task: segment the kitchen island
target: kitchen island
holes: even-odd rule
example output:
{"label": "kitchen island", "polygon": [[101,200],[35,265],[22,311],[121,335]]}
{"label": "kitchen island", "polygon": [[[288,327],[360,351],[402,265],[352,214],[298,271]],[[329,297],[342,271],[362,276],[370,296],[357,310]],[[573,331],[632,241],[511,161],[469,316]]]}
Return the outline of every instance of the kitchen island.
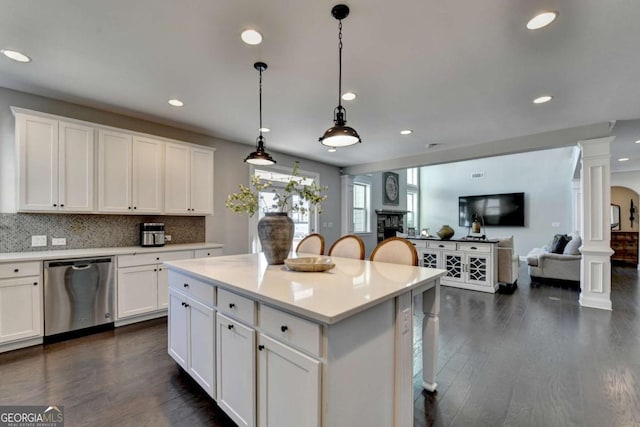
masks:
{"label": "kitchen island", "polygon": [[268,265],[262,253],[167,262],[170,286],[169,319],[169,354],[218,404],[239,425],[278,426],[412,426],[413,419],[413,299],[422,297],[425,316],[422,329],[423,355],[423,387],[434,391],[437,349],[439,298],[439,278],[446,273],[442,270],[332,257],[336,267],[324,273],[292,272],[282,265]]}

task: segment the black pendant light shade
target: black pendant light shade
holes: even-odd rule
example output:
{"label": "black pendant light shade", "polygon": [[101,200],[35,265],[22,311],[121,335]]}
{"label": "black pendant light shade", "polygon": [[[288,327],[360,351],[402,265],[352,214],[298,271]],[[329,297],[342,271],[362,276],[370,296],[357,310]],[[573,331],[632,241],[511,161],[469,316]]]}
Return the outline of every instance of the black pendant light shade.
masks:
{"label": "black pendant light shade", "polygon": [[348,5],[340,4],[333,7],[331,12],[333,17],[339,21],[339,80],[338,105],[334,110],[334,126],[326,130],[322,137],[318,139],[323,145],[331,147],[344,147],[363,142],[355,129],[346,125],[346,111],[341,104],[341,94],[342,58],[342,20],[348,16],[349,12]]}
{"label": "black pendant light shade", "polygon": [[275,164],[276,162],[269,153],[266,152],[264,148],[265,143],[265,139],[262,134],[263,125],[262,124],[262,72],[267,69],[267,64],[263,62],[256,62],[253,67],[260,72],[259,86],[259,108],[260,120],[259,135],[256,141],[256,151],[250,153],[244,160],[244,162],[256,165],[268,165]]}

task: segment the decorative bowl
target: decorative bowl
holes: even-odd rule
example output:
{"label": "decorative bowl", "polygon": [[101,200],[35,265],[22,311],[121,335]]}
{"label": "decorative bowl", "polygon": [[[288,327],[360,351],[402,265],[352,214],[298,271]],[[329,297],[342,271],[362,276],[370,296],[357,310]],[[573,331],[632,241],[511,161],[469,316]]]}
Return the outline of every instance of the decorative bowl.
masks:
{"label": "decorative bowl", "polygon": [[299,258],[288,258],[283,261],[289,270],[301,272],[322,272],[327,271],[335,267],[335,263],[330,258],[324,257],[303,257]]}

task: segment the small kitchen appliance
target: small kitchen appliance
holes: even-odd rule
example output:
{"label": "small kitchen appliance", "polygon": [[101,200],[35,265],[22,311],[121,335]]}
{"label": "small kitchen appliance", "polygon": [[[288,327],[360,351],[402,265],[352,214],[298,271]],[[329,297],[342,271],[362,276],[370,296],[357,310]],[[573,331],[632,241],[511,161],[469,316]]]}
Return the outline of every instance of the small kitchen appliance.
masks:
{"label": "small kitchen appliance", "polygon": [[147,246],[164,246],[165,242],[165,227],[164,223],[140,223],[140,246],[146,247]]}

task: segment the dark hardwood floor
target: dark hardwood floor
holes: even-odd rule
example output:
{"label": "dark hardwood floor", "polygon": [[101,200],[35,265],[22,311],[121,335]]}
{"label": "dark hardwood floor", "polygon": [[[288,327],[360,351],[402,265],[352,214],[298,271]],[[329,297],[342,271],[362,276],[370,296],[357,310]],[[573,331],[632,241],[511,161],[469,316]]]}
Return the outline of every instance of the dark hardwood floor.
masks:
{"label": "dark hardwood floor", "polygon": [[[415,426],[640,426],[640,298],[638,270],[614,266],[612,285],[613,312],[583,308],[577,304],[579,291],[548,286],[530,288],[526,270],[522,269],[518,289],[513,295],[489,294],[443,287],[441,303],[438,391],[430,394],[420,389],[420,371],[415,378]],[[0,404],[64,405],[66,426],[234,426],[215,404],[166,354],[166,319],[160,319],[68,341],[0,354]],[[420,368],[420,353],[416,350],[416,367]]]}

